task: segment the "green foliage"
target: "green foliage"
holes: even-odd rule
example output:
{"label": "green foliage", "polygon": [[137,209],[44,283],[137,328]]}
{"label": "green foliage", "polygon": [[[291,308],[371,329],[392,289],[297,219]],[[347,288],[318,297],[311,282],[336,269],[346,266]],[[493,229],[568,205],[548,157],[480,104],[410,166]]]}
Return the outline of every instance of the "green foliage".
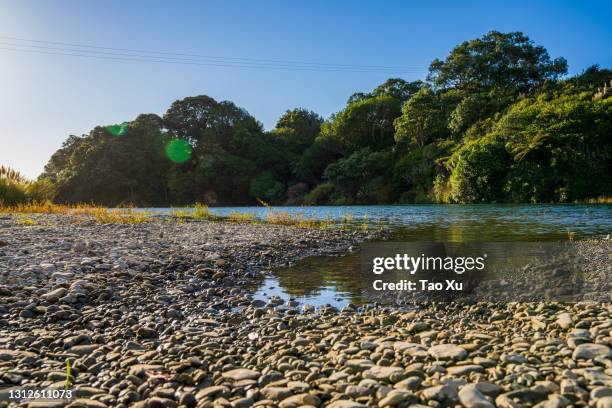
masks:
{"label": "green foliage", "polygon": [[453,49],[445,60],[432,61],[427,82],[391,78],[370,91],[352,94],[345,107],[325,120],[314,112],[300,108],[286,111],[268,133],[254,117],[232,103],[202,95],[175,101],[162,118],[150,113],[120,125],[100,126],[83,136],[70,136],[51,157],[42,176],[35,183],[0,174],[0,200],[14,203],[53,197],[62,202],[92,202],[111,206],[128,203],[143,206],[168,206],[202,202],[209,205],[254,204],[258,198],[272,204],[320,204],[448,202],[574,202],[612,195],[612,137],[612,71],[593,66],[574,78],[559,80],[567,70],[565,59],[551,59],[547,51],[519,32],[501,33],[493,31],[479,38],[464,42]]}
{"label": "green foliage", "polygon": [[408,141],[419,146],[423,146],[437,139],[445,137],[447,133],[443,102],[439,94],[436,94],[431,87],[427,86],[420,89],[403,107],[401,116],[395,120],[395,138],[397,142]]}
{"label": "green foliage", "polygon": [[509,157],[505,149],[503,141],[498,138],[484,138],[464,145],[452,155],[457,163],[450,176],[451,200],[458,203],[475,203],[503,201],[502,194]]}
{"label": "green foliage", "polygon": [[395,162],[393,169],[393,180],[399,191],[402,192],[400,200],[403,203],[408,203],[427,202],[432,201],[433,194],[432,189],[433,182],[436,176],[436,160],[448,154],[453,144],[452,142],[439,142],[423,146],[415,146],[408,151]]}
{"label": "green foliage", "polygon": [[381,199],[375,193],[372,182],[376,177],[386,175],[391,165],[391,156],[390,151],[373,151],[368,146],[355,152],[346,158],[341,159],[329,165],[325,171],[324,176],[325,180],[336,185],[338,190],[348,202],[354,202],[363,203],[376,202]]}
{"label": "green foliage", "polygon": [[330,203],[335,192],[336,186],[332,183],[321,183],[311,190],[306,196],[304,202],[307,205],[319,205],[323,204]]}
{"label": "green foliage", "polygon": [[436,58],[431,64],[428,79],[433,82],[435,86],[446,89],[455,88],[465,92],[477,92],[494,89],[524,92],[547,80],[555,80],[567,72],[567,62],[563,57],[552,60],[544,47],[535,45],[527,36],[520,32],[503,33],[492,31],[480,38],[464,42],[453,49],[444,62]]}
{"label": "green foliage", "polygon": [[285,196],[285,187],[282,183],[275,179],[274,175],[269,171],[264,171],[255,176],[250,183],[250,193],[253,198],[263,200],[266,202],[282,202]]}
{"label": "green foliage", "polygon": [[393,144],[394,136],[393,122],[401,114],[401,101],[387,94],[383,94],[357,101],[348,105],[345,109],[334,115],[327,122],[322,125],[321,134],[322,138],[333,140],[340,148],[343,154],[349,154],[356,150],[368,146],[375,150],[387,148]]}
{"label": "green foliage", "polygon": [[31,181],[27,179],[19,172],[9,167],[4,166],[0,166],[0,205],[9,206],[26,203],[40,203],[49,201],[53,199],[55,195],[55,186],[48,178],[41,178],[35,181]]}

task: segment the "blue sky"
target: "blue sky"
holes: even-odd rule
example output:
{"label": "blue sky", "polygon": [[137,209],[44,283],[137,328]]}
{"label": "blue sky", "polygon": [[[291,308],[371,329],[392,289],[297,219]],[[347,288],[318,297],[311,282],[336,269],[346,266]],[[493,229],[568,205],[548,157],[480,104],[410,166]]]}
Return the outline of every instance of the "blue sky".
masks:
{"label": "blue sky", "polygon": [[[0,0],[0,36],[111,47],[247,58],[312,62],[316,63],[410,67],[396,72],[345,72],[281,70],[165,64],[133,61],[118,61],[0,50],[0,163],[19,169],[30,177],[37,177],[50,156],[69,134],[84,134],[95,126],[123,122],[141,113],[163,113],[175,99],[206,93],[218,100],[229,100],[246,109],[270,129],[286,108],[308,107],[326,117],[342,108],[347,98],[354,92],[370,90],[390,76],[399,76],[409,80],[423,78],[432,59],[445,57],[453,46],[465,40],[478,37],[490,30],[525,32],[531,39],[547,48],[552,57],[564,56],[568,61],[570,73],[577,73],[592,64],[611,67],[612,1],[422,1],[224,1],[60,1]],[[0,39],[0,47],[11,48],[14,41]]]}

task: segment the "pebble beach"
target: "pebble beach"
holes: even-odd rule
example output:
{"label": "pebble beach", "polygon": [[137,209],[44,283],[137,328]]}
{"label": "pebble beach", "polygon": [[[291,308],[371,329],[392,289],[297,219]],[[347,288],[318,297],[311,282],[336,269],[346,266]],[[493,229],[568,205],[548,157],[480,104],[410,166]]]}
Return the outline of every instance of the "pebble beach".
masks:
{"label": "pebble beach", "polygon": [[[59,215],[35,215],[31,226],[20,223],[17,215],[0,215],[0,406],[139,407],[387,407],[548,408],[579,407],[612,408],[612,305],[608,302],[524,302],[424,303],[407,309],[378,306],[315,307],[277,298],[254,300],[252,286],[264,271],[314,255],[342,255],[361,242],[379,238],[381,232],[330,228],[310,229],[276,225],[199,220],[174,221],[163,217],[139,224],[106,224]],[[67,361],[71,366],[68,382],[75,395],[71,400],[9,401],[10,390],[33,388],[65,388]]]}

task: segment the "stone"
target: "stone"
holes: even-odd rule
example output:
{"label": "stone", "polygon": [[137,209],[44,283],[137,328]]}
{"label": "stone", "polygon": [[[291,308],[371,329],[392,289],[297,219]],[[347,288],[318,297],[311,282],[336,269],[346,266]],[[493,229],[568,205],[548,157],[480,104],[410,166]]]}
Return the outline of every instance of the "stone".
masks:
{"label": "stone", "polygon": [[612,397],[610,396],[606,397],[604,397],[596,401],[596,408],[612,408]]}
{"label": "stone", "polygon": [[466,365],[447,367],[447,372],[452,375],[456,376],[460,376],[467,375],[473,372],[477,372],[481,373],[484,372],[484,368],[482,366],[478,365],[470,364],[466,364]]}
{"label": "stone", "polygon": [[327,405],[328,408],[367,408],[367,405],[362,404],[355,401],[349,400],[337,400]]}
{"label": "stone", "polygon": [[363,377],[380,381],[389,381],[391,376],[394,374],[403,374],[403,369],[396,367],[373,366],[367,370],[363,373]]}
{"label": "stone", "polygon": [[416,402],[418,399],[418,397],[412,393],[404,390],[391,390],[379,403],[379,407],[393,406],[408,402]]}
{"label": "stone", "polygon": [[476,384],[467,384],[460,389],[458,393],[459,401],[467,408],[495,408],[495,405],[488,400],[479,390]]}
{"label": "stone", "polygon": [[67,408],[106,408],[107,406],[106,404],[100,401],[96,400],[83,398],[80,398],[73,401],[67,405]]}
{"label": "stone", "polygon": [[466,358],[468,354],[466,350],[463,348],[453,344],[443,344],[439,345],[433,346],[428,349],[428,353],[433,357],[439,360],[462,360]]}
{"label": "stone", "polygon": [[601,344],[588,343],[584,343],[577,346],[574,351],[572,355],[572,359],[576,360],[583,359],[589,360],[598,357],[606,359],[612,358],[612,351],[608,346]]}
{"label": "stone", "polygon": [[265,387],[260,390],[262,396],[267,399],[278,401],[285,399],[292,395],[291,389],[284,387],[276,387],[270,386],[272,387]]}
{"label": "stone", "polygon": [[556,322],[557,325],[564,329],[568,329],[573,326],[573,319],[570,313],[562,313],[558,315]]}
{"label": "stone", "polygon": [[304,405],[308,405],[317,407],[320,405],[320,401],[318,397],[311,394],[304,393],[302,394],[295,395],[282,400],[279,405],[280,408],[295,408],[300,407]]}
{"label": "stone", "polygon": [[235,381],[239,381],[247,379],[256,379],[260,377],[261,373],[257,371],[244,368],[238,368],[222,373],[222,377],[225,378],[231,379]]}

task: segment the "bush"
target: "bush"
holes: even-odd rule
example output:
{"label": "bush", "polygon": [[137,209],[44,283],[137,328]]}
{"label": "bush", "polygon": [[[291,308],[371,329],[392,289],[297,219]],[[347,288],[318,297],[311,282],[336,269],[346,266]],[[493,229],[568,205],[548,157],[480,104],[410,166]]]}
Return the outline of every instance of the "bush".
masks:
{"label": "bush", "polygon": [[503,189],[505,182],[507,169],[509,162],[509,156],[505,150],[503,142],[498,139],[485,138],[466,145],[460,149],[453,155],[456,159],[456,164],[450,176],[451,200],[457,203],[466,203],[495,202],[503,201]]}
{"label": "bush", "polygon": [[260,173],[253,178],[250,183],[250,193],[253,198],[262,200],[273,203],[278,203],[283,201],[285,194],[285,188],[283,184],[275,179],[274,175],[269,171],[265,171]]}
{"label": "bush", "polygon": [[318,185],[305,196],[304,203],[307,205],[317,205],[326,204],[330,202],[333,194],[335,193],[335,185],[332,183],[323,183]]}

